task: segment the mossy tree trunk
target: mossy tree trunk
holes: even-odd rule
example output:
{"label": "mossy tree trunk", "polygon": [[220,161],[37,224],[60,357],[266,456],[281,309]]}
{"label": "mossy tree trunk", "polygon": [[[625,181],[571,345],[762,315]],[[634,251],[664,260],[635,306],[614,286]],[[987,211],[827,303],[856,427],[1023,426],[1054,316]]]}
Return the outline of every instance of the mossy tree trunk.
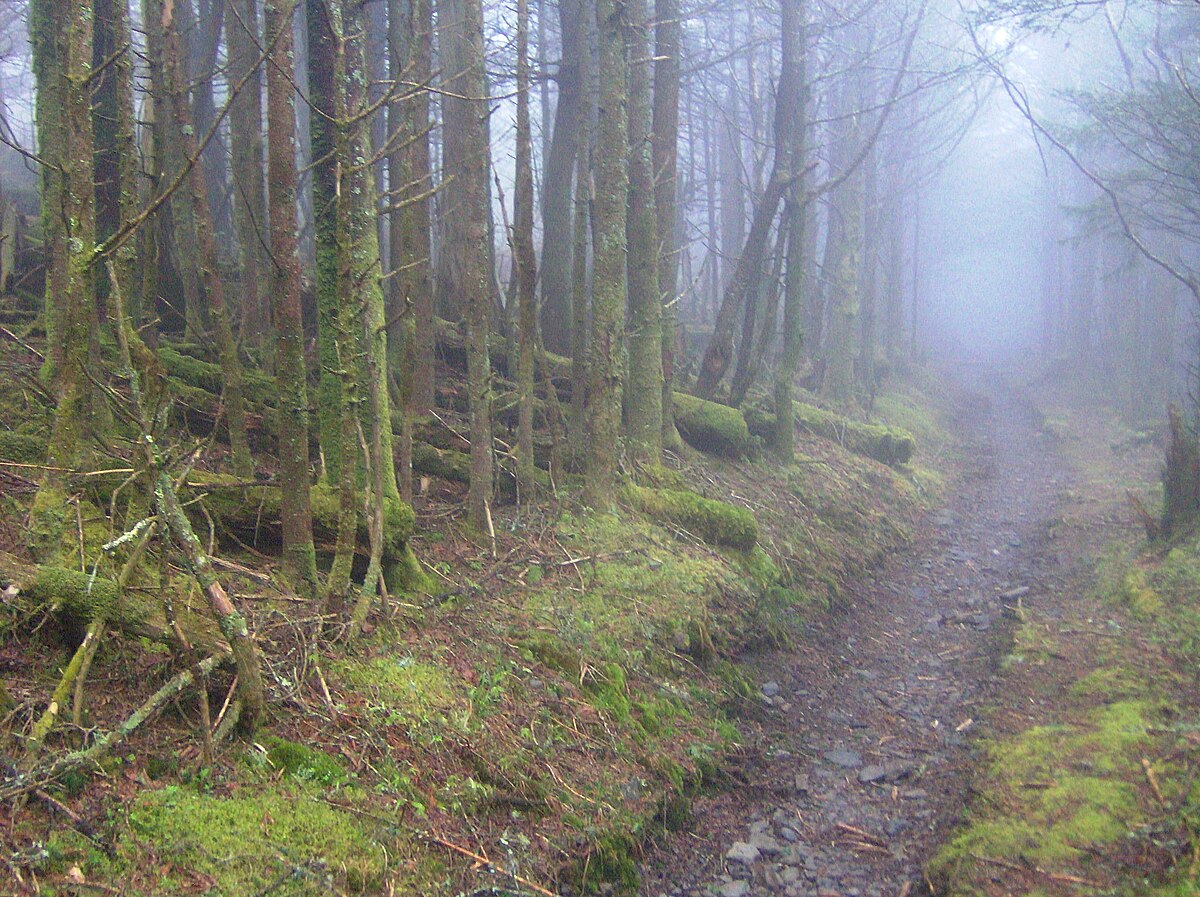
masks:
{"label": "mossy tree trunk", "polygon": [[592,195],[591,184],[591,169],[590,126],[585,123],[581,146],[578,151],[574,202],[571,319],[571,401],[568,425],[569,452],[576,462],[583,458],[586,429],[585,416],[588,379],[587,349],[589,342],[590,289],[588,267]]}
{"label": "mossy tree trunk", "polygon": [[257,65],[261,37],[256,0],[228,0],[229,6],[224,17],[228,61],[227,82],[231,87],[246,79],[244,86],[233,99],[229,112],[231,158],[232,196],[241,280],[243,334],[265,348],[269,346],[270,298],[264,294],[265,278],[271,264],[263,250],[268,214],[265,203],[264,162],[261,136],[262,126],[262,74]]}
{"label": "mossy tree trunk", "polygon": [[316,259],[315,289],[317,310],[319,374],[317,401],[317,415],[323,472],[331,485],[340,482],[342,382],[340,377],[336,344],[340,301],[337,292],[337,222],[336,218],[337,172],[335,153],[335,112],[334,108],[336,43],[329,16],[329,4],[323,0],[305,0],[308,41],[308,76],[309,102],[312,107],[309,122],[312,168],[313,212]]}
{"label": "mossy tree trunk", "polygon": [[270,293],[276,345],[275,354],[279,412],[278,416],[284,573],[302,598],[316,599],[318,582],[313,538],[310,494],[308,397],[301,304],[301,274],[297,240],[297,206],[296,121],[293,88],[292,17],[293,3],[284,8],[278,0],[266,0],[264,11],[265,34],[273,44],[267,69],[269,197],[269,223],[274,275]]}
{"label": "mossy tree trunk", "polygon": [[593,266],[592,315],[589,364],[585,498],[595,508],[611,508],[614,503],[621,423],[621,396],[623,379],[624,331],[627,296],[626,270],[629,138],[628,134],[629,8],[625,0],[597,0],[599,112],[594,161],[595,196],[593,206]]}
{"label": "mossy tree trunk", "polygon": [[876,385],[876,346],[878,339],[878,282],[879,255],[882,238],[880,223],[878,180],[878,153],[873,149],[864,162],[864,215],[860,285],[860,317],[858,363],[855,370],[859,387],[869,403],[873,402]]}
{"label": "mossy tree trunk", "polygon": [[776,425],[773,439],[775,452],[788,464],[794,460],[794,418],[793,391],[803,352],[805,298],[804,291],[809,228],[807,218],[804,171],[807,156],[808,112],[807,50],[805,33],[807,14],[806,0],[785,0],[782,4],[781,57],[781,84],[787,83],[786,96],[776,100],[791,106],[780,110],[777,106],[777,117],[784,115],[790,118],[788,163],[791,181],[785,199],[785,213],[787,220],[786,266],[783,299],[784,305],[782,351],[775,371],[774,392],[776,411]]}
{"label": "mossy tree trunk", "polygon": [[[203,166],[192,166],[188,176],[188,187],[196,236],[196,252],[213,330],[213,338],[224,375],[224,407],[229,434],[234,469],[240,476],[252,476],[254,466],[249,447],[242,379],[242,367],[225,298],[213,220]],[[198,154],[198,141],[184,78],[178,26],[174,17],[176,0],[163,0],[159,12],[165,42],[163,64],[166,91],[169,97],[182,148],[187,159],[195,159]]]}
{"label": "mossy tree trunk", "polygon": [[381,280],[382,276],[376,212],[376,194],[371,166],[370,118],[365,111],[367,102],[366,33],[365,11],[360,3],[348,0],[343,5],[341,29],[337,36],[344,57],[341,63],[344,87],[334,92],[338,124],[338,280],[339,302],[353,305],[362,319],[356,330],[362,341],[363,376],[371,371],[374,383],[366,385],[369,399],[359,414],[365,432],[371,432],[375,419],[381,422],[380,456],[370,458],[371,467],[377,466],[382,476],[385,497],[399,499],[393,453],[390,400],[387,369],[387,324]]}
{"label": "mossy tree trunk", "polygon": [[46,104],[39,101],[39,113],[52,119],[41,126],[55,142],[41,147],[53,165],[44,202],[51,205],[45,214],[57,219],[54,230],[60,243],[51,247],[53,258],[47,267],[61,270],[61,279],[50,301],[54,323],[51,356],[59,359],[54,372],[53,390],[57,400],[47,455],[48,470],[33,503],[29,535],[30,547],[43,560],[57,554],[63,530],[67,495],[64,471],[78,466],[85,449],[91,388],[88,376],[88,356],[97,317],[94,288],[95,238],[94,146],[90,83],[94,18],[91,5],[45,0],[35,0],[30,11],[38,89],[47,91]]}
{"label": "mossy tree trunk", "polygon": [[487,109],[482,7],[479,0],[447,0],[439,10],[442,59],[448,93],[443,98],[443,136],[444,174],[447,179],[444,253],[449,283],[445,287],[447,312],[466,323],[470,430],[472,466],[468,498],[468,520],[480,532],[489,527],[493,479],[489,337],[492,288],[489,188],[490,152],[487,133]]}
{"label": "mossy tree trunk", "polygon": [[655,40],[653,84],[652,145],[658,254],[657,267],[658,289],[662,303],[662,368],[663,376],[662,405],[663,443],[668,448],[677,449],[682,442],[674,424],[672,398],[675,354],[677,345],[677,323],[676,304],[680,246],[679,241],[677,190],[680,81],[682,45],[682,25],[678,0],[655,0]]}
{"label": "mossy tree trunk", "polygon": [[517,470],[518,482],[523,496],[532,494],[536,487],[533,439],[533,422],[535,351],[537,340],[537,264],[533,241],[533,211],[534,193],[530,115],[529,106],[530,72],[528,56],[528,0],[517,0],[517,62],[516,179],[514,202],[513,242],[516,269],[519,343],[517,379],[518,387],[518,447]]}
{"label": "mossy tree trunk", "polygon": [[[28,24],[36,89],[35,110],[38,150],[50,163],[65,144],[64,103],[64,19],[68,5],[54,0],[30,0]],[[60,333],[61,299],[65,296],[67,251],[62,210],[65,173],[53,164],[40,167],[41,217],[44,243],[47,248],[45,259],[46,271],[44,297],[44,311],[47,342],[46,364],[42,373],[52,383],[61,365],[64,342]]]}
{"label": "mossy tree trunk", "polygon": [[544,160],[545,168],[542,196],[543,230],[541,286],[542,295],[541,312],[542,334],[548,349],[563,355],[574,350],[573,288],[574,246],[572,235],[572,176],[590,112],[585,98],[589,92],[587,80],[589,0],[561,0],[558,4],[561,40],[556,82],[558,97],[549,148]]}
{"label": "mossy tree trunk", "polygon": [[654,178],[651,137],[652,112],[650,23],[646,0],[627,0],[629,21],[629,138],[627,233],[627,273],[629,316],[629,369],[626,387],[627,432],[631,457],[640,463],[657,464],[661,461],[663,424],[662,303],[657,282],[660,239],[656,228]]}
{"label": "mossy tree trunk", "polygon": [[[411,499],[412,475],[412,420],[432,408],[434,383],[434,306],[431,259],[430,210],[430,150],[428,133],[429,95],[424,89],[400,87],[388,107],[388,126],[391,149],[388,157],[390,230],[389,327],[389,353],[399,389],[399,399],[406,407],[397,442],[397,475],[402,496]],[[414,85],[426,83],[431,73],[431,10],[428,0],[390,0],[388,16],[389,63],[392,80],[402,79]]]}

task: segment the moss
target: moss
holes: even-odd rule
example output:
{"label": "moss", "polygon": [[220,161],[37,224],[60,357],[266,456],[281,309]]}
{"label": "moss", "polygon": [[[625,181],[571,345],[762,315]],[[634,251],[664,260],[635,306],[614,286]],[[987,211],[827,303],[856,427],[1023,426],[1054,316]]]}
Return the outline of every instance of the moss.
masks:
{"label": "moss", "polygon": [[299,779],[328,786],[345,784],[350,781],[350,775],[340,760],[321,750],[273,736],[264,740],[264,745],[267,749],[267,759],[273,767]]}
{"label": "moss", "polygon": [[1091,709],[1083,723],[1036,726],[1007,738],[984,743],[988,760],[981,795],[965,828],[942,848],[929,867],[930,878],[950,893],[968,893],[975,875],[987,874],[977,857],[1000,858],[1011,862],[1028,861],[1054,868],[1075,863],[1119,841],[1148,817],[1137,786],[1143,780],[1140,759],[1146,752],[1150,720],[1160,713],[1154,702],[1127,700]]}
{"label": "moss", "polygon": [[441,449],[424,442],[414,440],[412,446],[412,467],[415,472],[438,477],[449,481],[466,483],[470,480],[470,454],[449,449]]}
{"label": "moss", "polygon": [[456,710],[464,710],[467,705],[465,690],[446,668],[431,662],[416,661],[410,657],[381,656],[369,660],[339,659],[331,665],[330,673],[339,682],[353,691],[365,693],[371,713],[378,721],[407,727],[411,731],[422,729],[428,724],[441,725],[448,721]]}
{"label": "moss", "polygon": [[858,422],[810,405],[798,403],[794,406],[797,426],[815,435],[837,442],[850,451],[863,455],[890,466],[895,466],[907,463],[916,452],[916,439],[911,433],[898,428]]}
{"label": "moss", "polygon": [[546,632],[534,632],[518,638],[515,643],[526,654],[528,659],[538,661],[549,669],[564,674],[573,681],[579,681],[582,671],[582,660],[578,652],[570,648],[556,635]]}
{"label": "moss", "polygon": [[1070,688],[1071,695],[1078,698],[1097,698],[1107,701],[1116,701],[1128,698],[1141,696],[1145,692],[1146,684],[1130,670],[1119,667],[1101,667],[1094,670],[1072,684]]}
{"label": "moss", "polygon": [[[231,897],[273,889],[282,879],[287,886],[280,893],[319,893],[329,885],[356,893],[375,890],[383,885],[389,853],[396,854],[394,835],[388,835],[388,846],[357,817],[341,811],[305,791],[221,797],[170,787],[140,795],[129,810],[130,827],[140,840],[153,842],[160,857],[170,862],[180,873],[206,876],[216,884],[208,893]],[[130,863],[141,862],[137,847],[130,842],[118,846],[119,857]]]}
{"label": "moss", "polygon": [[677,391],[673,396],[676,426],[681,436],[692,446],[702,451],[730,458],[743,458],[753,454],[755,445],[742,412],[734,408],[705,400]]}
{"label": "moss", "polygon": [[[202,390],[212,396],[219,396],[224,389],[226,377],[222,366],[181,352],[169,345],[161,345],[156,352],[169,376],[192,388]],[[251,368],[244,368],[242,372],[242,385],[246,398],[263,405],[273,405],[277,388],[273,379],[262,373]]]}
{"label": "moss", "polygon": [[0,460],[8,461],[22,464],[40,464],[45,461],[46,454],[47,440],[36,436],[10,431],[0,431]]}
{"label": "moss", "polygon": [[636,892],[640,879],[637,860],[639,845],[637,838],[631,832],[614,830],[596,839],[589,849],[580,866],[576,881],[583,894],[606,891],[618,894],[632,894]]}
{"label": "moss", "polygon": [[[261,543],[265,539],[278,543],[281,538],[281,489],[277,486],[260,486],[238,487],[236,478],[207,474],[193,476],[189,488],[193,493],[209,489],[205,504],[210,513],[233,532]],[[386,565],[403,561],[407,543],[415,528],[415,516],[411,506],[402,500],[384,497],[383,559]],[[317,541],[332,544],[336,539],[340,510],[340,498],[337,490],[323,481],[313,486],[310,492],[314,537]],[[364,546],[369,542],[366,521],[360,520],[359,543]]]}
{"label": "moss", "polygon": [[635,509],[658,521],[677,525],[709,544],[728,547],[748,552],[755,547],[758,537],[758,528],[752,511],[725,503],[704,498],[695,493],[681,490],[659,490],[627,484],[624,490],[624,497]]}
{"label": "moss", "polygon": [[631,704],[628,694],[628,687],[624,671],[619,664],[610,662],[604,664],[599,672],[587,678],[588,691],[593,695],[593,702],[597,709],[606,713],[619,723],[626,724],[631,721]]}

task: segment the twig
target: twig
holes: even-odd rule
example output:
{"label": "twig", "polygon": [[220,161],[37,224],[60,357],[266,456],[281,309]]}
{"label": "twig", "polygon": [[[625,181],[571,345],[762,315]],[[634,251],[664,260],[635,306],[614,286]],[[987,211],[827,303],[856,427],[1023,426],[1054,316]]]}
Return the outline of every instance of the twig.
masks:
{"label": "twig", "polygon": [[1141,763],[1151,790],[1161,807],[1167,807],[1167,802],[1161,789],[1154,769],[1149,759],[1143,756]]}
{"label": "twig", "polygon": [[1102,888],[1103,884],[1070,874],[1052,872],[1036,866],[1025,866],[1002,859],[984,856],[972,853],[971,856],[978,861],[998,866],[1013,871],[1027,873],[1035,873],[1056,881],[1096,888]]}
{"label": "twig", "polygon": [[486,867],[489,871],[511,877],[514,881],[547,897],[560,897],[556,893],[528,879],[500,867],[485,857],[477,853],[433,834],[422,834],[422,838],[428,842],[434,844],[471,859],[482,866]]}
{"label": "twig", "polygon": [[[7,778],[0,785],[0,801],[6,801],[43,787],[70,772],[95,762],[107,754],[143,724],[154,717],[163,707],[195,680],[192,670],[188,669],[179,673],[161,687],[132,714],[115,729],[102,735],[89,748],[64,755],[47,764]],[[206,673],[232,659],[227,655],[213,655],[201,662],[200,669]]]}

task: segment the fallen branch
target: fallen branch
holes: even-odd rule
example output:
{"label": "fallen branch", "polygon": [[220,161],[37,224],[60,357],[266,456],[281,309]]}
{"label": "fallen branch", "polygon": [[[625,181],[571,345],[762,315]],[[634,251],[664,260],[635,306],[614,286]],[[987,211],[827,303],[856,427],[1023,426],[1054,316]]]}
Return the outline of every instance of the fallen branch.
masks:
{"label": "fallen branch", "polygon": [[1055,881],[1100,889],[1105,886],[1101,883],[1070,874],[1053,872],[1037,866],[1022,865],[998,858],[989,857],[972,853],[971,856],[978,861],[1017,872],[1037,874]]}
{"label": "fallen branch", "polygon": [[556,893],[530,880],[497,865],[484,856],[433,834],[424,833],[420,836],[429,843],[442,847],[467,858],[471,859],[476,863],[494,873],[509,877],[519,884],[547,897],[560,897]]}
{"label": "fallen branch", "polygon": [[[141,726],[155,717],[160,710],[194,681],[193,668],[183,671],[164,684],[118,727],[100,736],[87,748],[66,754],[51,762],[9,777],[0,784],[0,802],[11,800],[16,797],[45,787],[70,772],[95,763],[108,754]],[[202,673],[207,674],[231,659],[228,655],[212,655],[197,665]]]}

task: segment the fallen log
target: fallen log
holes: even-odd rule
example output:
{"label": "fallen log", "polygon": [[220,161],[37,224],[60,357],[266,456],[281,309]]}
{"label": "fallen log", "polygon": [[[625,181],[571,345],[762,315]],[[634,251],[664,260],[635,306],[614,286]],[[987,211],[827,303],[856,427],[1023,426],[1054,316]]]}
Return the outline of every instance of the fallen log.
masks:
{"label": "fallen log", "polygon": [[673,398],[675,422],[680,435],[690,445],[704,452],[737,459],[754,455],[756,445],[741,410],[676,391]]}
{"label": "fallen log", "polygon": [[[916,438],[907,431],[899,428],[855,421],[838,414],[803,403],[794,403],[795,426],[806,432],[837,443],[847,450],[894,467],[907,463],[916,451]],[[777,419],[774,413],[758,406],[747,410],[745,417],[751,432],[765,439],[773,438]]]}
{"label": "fallen log", "polygon": [[[177,644],[177,636],[167,619],[160,596],[138,588],[120,591],[115,580],[60,566],[29,564],[8,553],[0,552],[0,582],[15,595],[9,602],[22,597],[38,607],[54,608],[69,621],[85,625],[95,619],[106,618],[112,627],[128,635],[166,644]],[[176,594],[171,597],[176,621],[187,640],[199,650],[212,654],[229,654],[229,647],[203,602],[194,602],[189,594]]]}

